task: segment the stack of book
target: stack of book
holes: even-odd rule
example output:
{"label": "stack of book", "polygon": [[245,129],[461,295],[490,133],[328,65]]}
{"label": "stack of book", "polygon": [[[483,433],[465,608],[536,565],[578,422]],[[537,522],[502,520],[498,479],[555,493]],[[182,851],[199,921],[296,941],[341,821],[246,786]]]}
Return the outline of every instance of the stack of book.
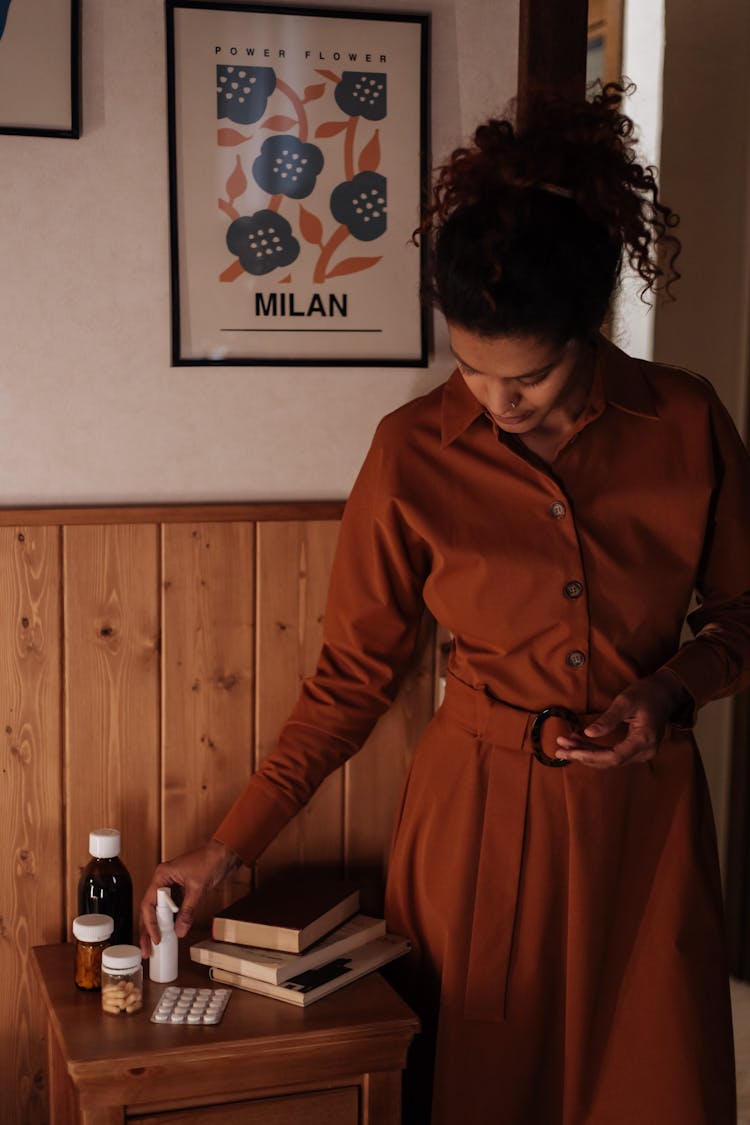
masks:
{"label": "stack of book", "polygon": [[190,951],[193,961],[209,966],[212,980],[305,1007],[409,951],[407,939],[386,932],[385,920],[359,914],[359,888],[345,881],[302,873],[281,877],[240,899],[213,917],[212,938],[192,944]]}

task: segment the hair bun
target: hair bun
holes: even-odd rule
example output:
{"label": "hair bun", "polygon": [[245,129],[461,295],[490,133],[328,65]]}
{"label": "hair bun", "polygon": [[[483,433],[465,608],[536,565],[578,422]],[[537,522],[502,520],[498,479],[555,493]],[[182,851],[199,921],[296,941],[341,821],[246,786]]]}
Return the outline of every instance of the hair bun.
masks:
{"label": "hair bun", "polygon": [[[627,79],[601,86],[590,100],[571,101],[547,93],[533,98],[520,125],[512,113],[502,119],[490,119],[477,127],[470,145],[455,149],[446,163],[438,169],[432,206],[427,209],[419,230],[437,236],[453,214],[479,205],[484,213],[488,240],[500,248],[528,223],[544,219],[562,226],[566,222],[560,208],[569,208],[571,200],[629,262],[644,282],[644,290],[668,289],[679,276],[675,266],[680,244],[670,232],[678,222],[677,216],[659,201],[655,170],[637,161],[634,121],[619,111],[622,99],[636,88]],[[660,251],[662,245],[671,246],[671,259],[663,269]]]}

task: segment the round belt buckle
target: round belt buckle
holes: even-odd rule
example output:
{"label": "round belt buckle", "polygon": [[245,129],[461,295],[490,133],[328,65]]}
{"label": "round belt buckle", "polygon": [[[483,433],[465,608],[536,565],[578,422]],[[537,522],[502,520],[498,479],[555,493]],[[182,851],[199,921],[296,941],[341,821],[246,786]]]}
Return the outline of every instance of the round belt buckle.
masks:
{"label": "round belt buckle", "polygon": [[574,732],[581,732],[581,725],[577,715],[567,708],[559,706],[553,706],[540,711],[536,716],[532,725],[530,733],[531,742],[534,755],[540,763],[548,767],[557,768],[569,765],[569,761],[550,757],[542,750],[541,739],[543,725],[548,718],[557,717],[564,719],[568,722]]}

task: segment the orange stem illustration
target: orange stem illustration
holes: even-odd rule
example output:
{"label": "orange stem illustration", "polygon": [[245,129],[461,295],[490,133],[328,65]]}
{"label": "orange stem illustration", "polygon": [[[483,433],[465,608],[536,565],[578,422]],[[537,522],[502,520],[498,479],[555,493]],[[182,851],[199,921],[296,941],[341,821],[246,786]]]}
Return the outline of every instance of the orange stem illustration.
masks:
{"label": "orange stem illustration", "polygon": [[299,126],[299,139],[303,142],[307,141],[308,133],[308,124],[307,115],[302,102],[300,98],[297,94],[284,80],[277,77],[276,84],[276,88],[286,95],[291,102],[296,112]]}
{"label": "orange stem illustration", "polygon": [[320,284],[326,280],[326,270],[334,253],[345,240],[349,234],[348,228],[342,224],[336,230],[328,241],[323,247],[315,267],[313,278],[313,282]]}
{"label": "orange stem illustration", "polygon": [[238,258],[233,263],[224,270],[219,276],[219,280],[222,282],[232,282],[238,279],[244,272],[243,267]]}
{"label": "orange stem illustration", "polygon": [[239,212],[233,207],[231,203],[220,198],[218,201],[219,208],[224,212],[233,220],[239,218]]}
{"label": "orange stem illustration", "polygon": [[354,143],[356,131],[359,120],[359,116],[353,116],[348,120],[344,141],[344,155],[345,179],[349,181],[353,180],[355,174],[354,169]]}

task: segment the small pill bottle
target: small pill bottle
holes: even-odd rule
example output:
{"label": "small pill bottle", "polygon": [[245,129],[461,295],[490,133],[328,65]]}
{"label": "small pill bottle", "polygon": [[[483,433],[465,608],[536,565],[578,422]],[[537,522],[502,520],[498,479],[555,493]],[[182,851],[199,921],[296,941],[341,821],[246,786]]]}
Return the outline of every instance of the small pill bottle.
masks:
{"label": "small pill bottle", "polygon": [[143,975],[141,955],[139,948],[131,945],[115,945],[106,949],[102,956],[102,972],[101,995],[103,1011],[113,1015],[133,1014],[142,1008],[143,998]]}
{"label": "small pill bottle", "polygon": [[106,915],[92,913],[80,915],[74,919],[72,926],[73,934],[76,939],[75,982],[78,988],[88,991],[98,990],[101,986],[102,954],[112,936],[114,925],[113,919]]}

